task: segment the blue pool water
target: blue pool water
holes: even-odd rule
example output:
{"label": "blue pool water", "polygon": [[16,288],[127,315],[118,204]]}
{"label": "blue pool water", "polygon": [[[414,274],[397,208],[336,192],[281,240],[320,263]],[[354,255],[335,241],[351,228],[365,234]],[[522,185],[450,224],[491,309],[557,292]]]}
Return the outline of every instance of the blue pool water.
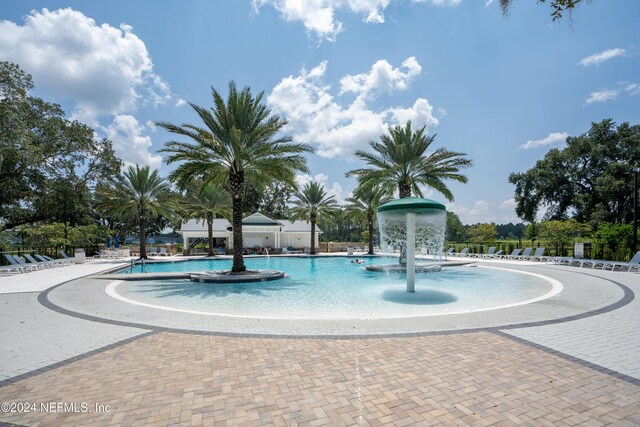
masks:
{"label": "blue pool water", "polygon": [[[248,258],[244,260],[248,269],[272,269],[286,271],[287,277],[277,281],[239,284],[210,284],[179,280],[122,281],[115,289],[118,296],[131,301],[171,309],[232,316],[276,318],[385,318],[436,315],[489,309],[523,303],[550,293],[553,287],[551,282],[541,277],[503,269],[460,267],[445,267],[441,272],[416,274],[416,293],[406,293],[406,275],[399,273],[390,274],[366,271],[363,265],[395,263],[396,259],[366,258],[365,264],[351,264],[352,257],[319,257],[315,258],[273,257],[271,258]],[[146,265],[148,272],[195,271],[226,269],[231,268],[231,260],[216,259]]]}

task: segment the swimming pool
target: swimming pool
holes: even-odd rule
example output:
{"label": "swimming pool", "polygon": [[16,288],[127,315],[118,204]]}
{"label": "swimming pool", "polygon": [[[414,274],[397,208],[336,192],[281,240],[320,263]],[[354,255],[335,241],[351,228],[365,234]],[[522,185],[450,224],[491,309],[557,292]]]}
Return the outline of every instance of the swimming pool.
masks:
{"label": "swimming pool", "polygon": [[[417,274],[415,293],[406,293],[406,276],[401,273],[390,274],[365,271],[364,265],[396,262],[388,258],[365,258],[365,264],[352,264],[349,257],[274,257],[270,258],[248,258],[244,260],[248,269],[272,269],[286,271],[287,277],[278,281],[234,284],[212,284],[178,280],[120,281],[110,284],[107,291],[111,296],[132,303],[170,310],[212,315],[259,318],[307,319],[311,318],[336,319],[369,319],[440,315],[486,310],[527,303],[546,298],[559,292],[562,286],[557,282],[539,275],[495,268],[448,267],[437,273]],[[170,263],[147,264],[148,272],[197,271],[231,268],[231,259],[217,259]]]}

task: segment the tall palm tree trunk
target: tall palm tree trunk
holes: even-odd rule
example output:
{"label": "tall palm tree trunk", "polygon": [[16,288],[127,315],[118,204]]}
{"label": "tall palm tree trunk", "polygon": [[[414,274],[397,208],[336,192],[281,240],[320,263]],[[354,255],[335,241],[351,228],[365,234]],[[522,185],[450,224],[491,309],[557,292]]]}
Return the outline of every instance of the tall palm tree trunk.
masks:
{"label": "tall palm tree trunk", "polygon": [[374,223],[373,225],[373,216],[370,211],[367,215],[367,218],[369,238],[368,240],[369,246],[368,255],[373,255],[374,254],[373,243]]}
{"label": "tall palm tree trunk", "polygon": [[311,240],[310,238],[311,244],[310,252],[311,256],[316,254],[315,249],[315,236],[316,222],[317,218],[314,212],[310,214],[311,230]]}
{"label": "tall palm tree trunk", "polygon": [[144,214],[142,213],[143,214],[139,214],[139,225],[140,231],[139,229],[140,251],[140,257],[141,259],[145,259],[147,258],[146,247],[146,224]]}
{"label": "tall palm tree trunk", "polygon": [[244,173],[230,173],[230,181],[232,201],[232,216],[233,238],[233,261],[232,272],[242,272],[247,271],[243,261],[243,247],[242,224],[242,192],[244,185]]}
{"label": "tall palm tree trunk", "polygon": [[408,185],[404,184],[400,183],[402,184],[399,184],[399,198],[402,198],[411,197],[411,187]]}
{"label": "tall palm tree trunk", "polygon": [[211,212],[207,212],[207,216],[208,234],[208,243],[209,247],[208,252],[208,256],[215,256],[215,254],[213,248],[213,216]]}

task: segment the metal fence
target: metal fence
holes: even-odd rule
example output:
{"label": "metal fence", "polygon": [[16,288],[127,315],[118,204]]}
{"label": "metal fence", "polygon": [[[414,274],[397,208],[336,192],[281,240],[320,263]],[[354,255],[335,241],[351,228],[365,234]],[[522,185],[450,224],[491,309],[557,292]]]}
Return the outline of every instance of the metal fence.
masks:
{"label": "metal fence", "polygon": [[[534,247],[532,248],[545,247],[544,256],[551,256],[574,257],[574,243],[565,243],[558,246],[549,245],[544,242],[536,242],[532,245],[525,241],[521,242],[498,242],[481,244],[476,242],[466,242],[448,243],[445,245],[446,249],[453,247],[455,252],[460,252],[463,248],[468,247],[470,253],[486,253],[489,247],[496,247],[496,251],[502,250],[504,254],[510,254],[513,250],[518,248],[523,249],[527,247]],[[633,255],[630,248],[621,246],[615,247],[600,243],[584,242],[584,258],[589,259],[595,259],[625,261],[629,261]]]}

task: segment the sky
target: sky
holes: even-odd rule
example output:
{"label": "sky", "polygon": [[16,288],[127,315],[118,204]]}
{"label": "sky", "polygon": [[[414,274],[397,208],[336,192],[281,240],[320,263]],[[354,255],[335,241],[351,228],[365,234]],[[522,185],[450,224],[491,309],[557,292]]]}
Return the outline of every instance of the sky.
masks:
{"label": "sky", "polygon": [[[482,222],[506,223],[519,221],[514,211],[514,186],[508,182],[509,173],[527,171],[552,148],[562,147],[566,138],[587,132],[591,123],[611,118],[617,122],[640,123],[640,2],[636,0],[595,0],[581,3],[571,16],[552,22],[550,6],[531,0],[517,1],[506,17],[495,0],[165,0],[51,1],[0,2],[0,60],[17,63],[32,76],[36,87],[32,94],[62,105],[68,116],[93,126],[98,136],[110,138],[119,156],[128,164],[150,165],[166,176],[171,170],[157,151],[173,136],[153,126],[154,121],[200,124],[190,104],[212,106],[211,86],[225,95],[231,79],[240,87],[250,86],[254,93],[262,92],[270,109],[290,121],[285,130],[295,141],[309,143],[316,152],[308,157],[309,174],[298,176],[299,184],[317,179],[342,203],[356,187],[356,180],[345,176],[345,172],[363,166],[353,153],[365,149],[391,126],[412,121],[414,127],[425,126],[429,135],[437,134],[433,146],[463,153],[475,163],[466,173],[469,183],[449,183],[456,200],[445,204],[467,224]],[[425,196],[446,203],[443,195],[425,188]]]}

